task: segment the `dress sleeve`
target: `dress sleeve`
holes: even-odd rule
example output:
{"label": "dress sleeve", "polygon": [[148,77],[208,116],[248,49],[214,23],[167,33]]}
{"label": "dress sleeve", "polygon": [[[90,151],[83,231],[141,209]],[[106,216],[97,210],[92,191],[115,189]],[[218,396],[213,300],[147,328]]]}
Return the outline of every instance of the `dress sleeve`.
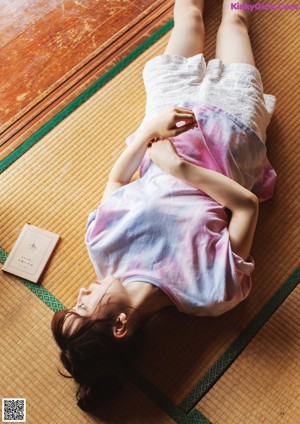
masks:
{"label": "dress sleeve", "polygon": [[96,210],[92,212],[91,212],[88,217],[86,225],[86,229],[88,229],[88,228],[92,222],[93,221],[95,220],[96,214]]}
{"label": "dress sleeve", "polygon": [[254,260],[250,255],[247,260],[248,261],[245,261],[239,256],[233,252],[232,253],[233,257],[237,270],[247,275],[249,275],[254,271],[255,265]]}
{"label": "dress sleeve", "polygon": [[127,146],[131,144],[131,143],[134,139],[135,136],[137,132],[137,129],[135,132],[128,136],[125,140],[125,142]]}

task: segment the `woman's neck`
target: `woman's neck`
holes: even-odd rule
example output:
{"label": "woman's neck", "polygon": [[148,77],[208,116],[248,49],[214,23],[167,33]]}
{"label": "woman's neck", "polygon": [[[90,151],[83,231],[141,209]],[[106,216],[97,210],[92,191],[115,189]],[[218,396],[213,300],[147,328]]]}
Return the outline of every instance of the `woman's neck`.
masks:
{"label": "woman's neck", "polygon": [[139,315],[141,319],[145,319],[150,317],[155,313],[163,309],[168,306],[175,305],[172,301],[162,290],[155,286],[149,283],[141,282],[132,282],[125,287],[130,297],[133,308],[137,310]]}

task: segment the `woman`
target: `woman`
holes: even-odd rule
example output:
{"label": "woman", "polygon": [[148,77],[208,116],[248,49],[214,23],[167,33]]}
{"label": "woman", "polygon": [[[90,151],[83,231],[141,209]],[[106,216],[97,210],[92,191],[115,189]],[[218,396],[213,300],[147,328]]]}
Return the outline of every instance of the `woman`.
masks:
{"label": "woman", "polygon": [[[249,35],[249,11],[231,10],[230,1],[224,0],[221,24],[217,35],[216,58],[206,65],[202,52],[204,45],[203,0],[177,0],[174,9],[175,25],[164,54],[147,62],[143,73],[147,95],[146,114],[141,126],[127,141],[129,145],[114,164],[99,208],[88,217],[86,244],[99,281],[79,290],[78,303],[72,309],[55,312],[52,324],[53,334],[62,351],[61,358],[65,367],[78,384],[77,398],[79,407],[88,411],[103,399],[111,396],[119,388],[128,367],[142,345],[141,328],[153,314],[168,306],[174,306],[183,313],[201,316],[206,315],[217,316],[232,308],[249,295],[254,260],[249,256],[258,216],[258,202],[271,198],[276,175],[267,159],[265,146],[266,130],[274,108],[275,100],[273,96],[264,94],[260,75],[255,66]],[[132,176],[140,166],[140,179],[131,183]]]}

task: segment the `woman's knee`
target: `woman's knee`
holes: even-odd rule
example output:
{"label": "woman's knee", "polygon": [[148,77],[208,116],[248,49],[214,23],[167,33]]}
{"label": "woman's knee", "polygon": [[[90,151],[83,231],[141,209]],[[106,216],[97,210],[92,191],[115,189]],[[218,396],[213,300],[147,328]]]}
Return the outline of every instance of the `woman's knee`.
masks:
{"label": "woman's knee", "polygon": [[240,29],[244,29],[249,30],[250,18],[248,12],[244,11],[231,11],[222,17],[220,28],[222,28],[233,25],[239,27]]}
{"label": "woman's knee", "polygon": [[203,32],[204,30],[204,26],[203,17],[201,12],[198,8],[191,6],[190,7],[186,7],[186,9],[182,11],[181,12],[181,13],[174,16],[174,22],[175,26],[182,25],[183,25],[193,31],[198,32]]}

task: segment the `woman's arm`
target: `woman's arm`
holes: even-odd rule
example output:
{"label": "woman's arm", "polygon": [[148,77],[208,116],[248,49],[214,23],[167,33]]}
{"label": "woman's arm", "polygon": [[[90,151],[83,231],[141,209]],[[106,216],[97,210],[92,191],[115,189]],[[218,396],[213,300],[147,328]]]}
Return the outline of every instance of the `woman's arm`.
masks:
{"label": "woman's arm", "polygon": [[[181,108],[167,108],[142,126],[132,143],[124,150],[111,169],[108,180],[102,199],[102,201],[120,187],[129,183],[132,177],[138,168],[145,154],[148,147],[155,138],[176,136],[194,127],[197,123],[194,114],[191,109]],[[179,127],[176,124],[181,121],[185,121],[187,123]]]}
{"label": "woman's arm", "polygon": [[173,144],[168,140],[161,140],[153,144],[149,151],[151,159],[160,167],[167,172],[187,183],[199,189],[223,206],[231,210],[232,214],[231,220],[229,226],[229,233],[232,250],[246,261],[249,254],[253,240],[255,230],[258,216],[258,199],[253,193],[246,189],[236,182],[220,173],[197,166],[190,163],[179,157]]}

